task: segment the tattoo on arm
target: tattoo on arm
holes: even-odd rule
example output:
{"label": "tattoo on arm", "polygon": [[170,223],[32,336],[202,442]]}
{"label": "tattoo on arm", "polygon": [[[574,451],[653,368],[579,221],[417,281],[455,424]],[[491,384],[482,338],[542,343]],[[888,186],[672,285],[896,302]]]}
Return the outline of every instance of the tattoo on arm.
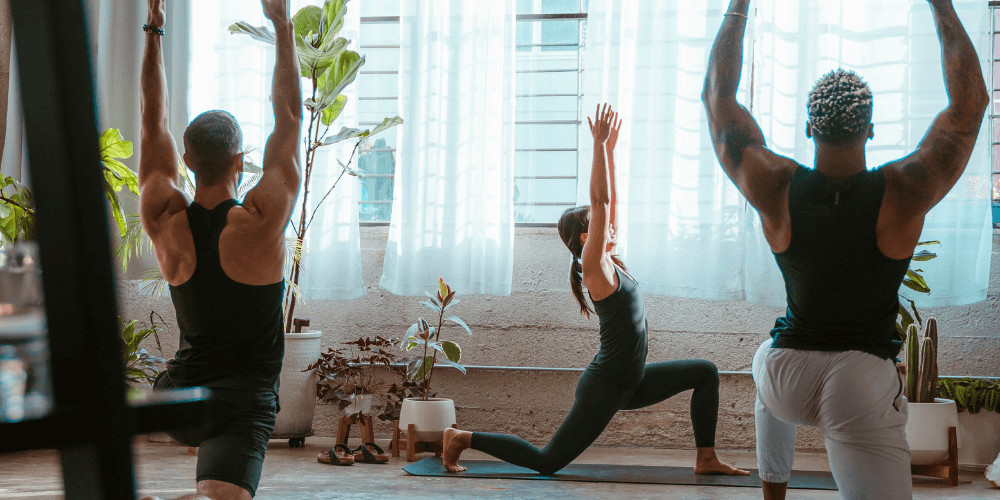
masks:
{"label": "tattoo on arm", "polygon": [[747,131],[735,125],[731,125],[723,131],[723,140],[725,144],[727,154],[735,167],[739,167],[742,161],[744,149],[758,142],[751,138]]}

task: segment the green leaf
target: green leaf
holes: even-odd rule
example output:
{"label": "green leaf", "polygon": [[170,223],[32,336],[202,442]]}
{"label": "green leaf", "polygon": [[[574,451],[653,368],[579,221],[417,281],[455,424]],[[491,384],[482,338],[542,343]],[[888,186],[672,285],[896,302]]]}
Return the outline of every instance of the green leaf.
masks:
{"label": "green leaf", "polygon": [[912,270],[907,270],[903,283],[907,287],[921,293],[930,293],[930,290],[922,276]]}
{"label": "green leaf", "polygon": [[451,366],[457,369],[464,374],[467,374],[466,370],[464,366],[456,362],[446,359],[442,359],[443,364]]}
{"label": "green leaf", "polygon": [[927,261],[936,258],[937,254],[930,252],[926,250],[923,250],[913,255],[912,260],[917,261]]}
{"label": "green leaf", "polygon": [[920,293],[930,293],[930,289],[924,286],[922,286],[918,283],[912,280],[904,279],[901,283],[908,288]]}
{"label": "green leaf", "polygon": [[275,45],[275,34],[265,27],[255,27],[243,21],[238,22],[230,25],[228,29],[231,34],[242,34],[247,35],[256,40]]}
{"label": "green leaf", "polygon": [[346,4],[346,0],[325,0],[323,8],[323,43],[325,44],[330,39],[337,36],[343,26],[345,17],[347,12]]}
{"label": "green leaf", "polygon": [[[139,194],[138,175],[118,160],[108,157],[103,157],[102,162],[106,173],[110,171],[114,177],[120,180],[120,184],[113,186],[115,192],[120,192],[122,186],[126,187],[129,191],[138,196]],[[111,182],[106,174],[105,178]]]}
{"label": "green leaf", "polygon": [[347,102],[347,97],[343,95],[338,95],[334,101],[330,105],[323,108],[321,116],[321,122],[326,126],[330,126],[333,122],[341,113]]}
{"label": "green leaf", "polygon": [[411,345],[408,350],[418,346],[422,346],[426,345],[432,349],[446,354],[440,342],[434,341],[428,341],[415,336],[410,339],[409,341]]}
{"label": "green leaf", "polygon": [[942,243],[938,240],[933,240],[931,241],[927,241],[919,242],[918,241],[917,246],[929,245],[934,244],[940,245]]}
{"label": "green leaf", "polygon": [[461,355],[461,350],[460,346],[456,343],[451,341],[442,341],[441,344],[442,349],[448,359],[456,363],[460,361]]}
{"label": "green leaf", "polygon": [[301,8],[292,18],[294,29],[295,39],[305,38],[307,42],[314,46],[318,46],[318,44],[314,44],[309,35],[319,35],[320,27],[320,20],[322,16],[322,11],[319,6],[312,5]]}
{"label": "green leaf", "polygon": [[365,62],[365,57],[356,52],[349,50],[342,50],[331,65],[324,70],[322,78],[318,83],[322,97],[319,101],[326,105],[331,105],[347,86],[355,80],[360,68]]}
{"label": "green leaf", "polygon": [[468,325],[459,317],[454,315],[446,318],[445,317],[445,321],[450,321],[455,323],[462,327],[471,337],[472,332]]}
{"label": "green leaf", "polygon": [[382,122],[370,131],[369,137],[373,136],[391,128],[404,123],[403,119],[397,115],[393,117],[389,118],[384,118]]}
{"label": "green leaf", "polygon": [[320,145],[331,145],[355,137],[367,137],[370,131],[353,128],[342,127],[342,129],[337,134],[326,137],[320,141]]}
{"label": "green leaf", "polygon": [[122,136],[119,129],[109,128],[103,132],[99,140],[99,146],[101,151],[102,159],[105,157],[124,159],[130,158],[133,154],[133,146],[132,142],[125,140]]}
{"label": "green leaf", "polygon": [[124,181],[122,180],[120,176],[110,169],[105,169],[104,172],[106,187],[110,189],[111,191],[116,192],[120,191],[124,185]]}
{"label": "green leaf", "polygon": [[123,235],[127,232],[127,227],[122,208],[118,197],[115,191],[111,190],[110,186],[106,185],[105,188],[105,195],[111,207],[111,210],[119,230],[119,235]]}
{"label": "green leaf", "polygon": [[415,374],[411,378],[414,380],[423,380],[433,369],[435,358],[432,356],[426,356],[421,363]]}

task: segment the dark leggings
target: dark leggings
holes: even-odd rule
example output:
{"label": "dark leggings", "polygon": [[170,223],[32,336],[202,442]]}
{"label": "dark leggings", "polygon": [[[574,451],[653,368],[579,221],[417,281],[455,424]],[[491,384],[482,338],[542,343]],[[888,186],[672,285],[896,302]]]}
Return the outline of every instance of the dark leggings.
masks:
{"label": "dark leggings", "polygon": [[476,432],[472,434],[471,447],[512,464],[532,469],[546,475],[552,474],[566,466],[594,442],[619,410],[641,408],[661,402],[685,390],[694,389],[690,407],[692,423],[697,447],[714,447],[719,399],[719,385],[718,370],[714,364],[705,360],[679,360],[646,364],[641,380],[635,386],[625,387],[609,383],[608,377],[585,371],[577,384],[575,401],[568,414],[547,445],[541,450],[517,436],[496,433]]}

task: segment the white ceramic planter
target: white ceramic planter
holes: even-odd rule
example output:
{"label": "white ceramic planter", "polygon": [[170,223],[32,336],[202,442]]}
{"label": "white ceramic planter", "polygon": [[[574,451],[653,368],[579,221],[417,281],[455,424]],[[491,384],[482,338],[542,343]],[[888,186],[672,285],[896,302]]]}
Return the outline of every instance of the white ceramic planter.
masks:
{"label": "white ceramic planter", "polygon": [[958,412],[958,437],[962,445],[959,454],[959,465],[962,469],[981,471],[991,464],[1000,453],[1000,413],[982,410],[974,414],[967,411]]}
{"label": "white ceramic planter", "polygon": [[[959,427],[957,407],[953,400],[936,398],[934,403],[908,403],[908,419],[905,430],[908,443],[910,447],[911,465],[925,465],[939,462],[948,458],[948,428],[952,426]],[[958,434],[958,447],[962,447],[962,436]]]}
{"label": "white ceramic planter", "polygon": [[316,385],[318,381],[318,375],[302,371],[319,358],[321,331],[310,331],[301,333],[285,333],[285,351],[280,379],[279,396],[280,411],[277,415],[273,437],[303,437],[312,433],[312,423],[316,402]]}
{"label": "white ceramic planter", "polygon": [[418,398],[407,398],[402,401],[399,424],[401,431],[405,432],[409,424],[414,423],[417,441],[432,442],[441,441],[443,437],[443,431],[456,423],[455,409],[453,400],[444,398],[429,398],[425,401]]}
{"label": "white ceramic planter", "polygon": [[371,394],[361,394],[359,395],[355,395],[351,403],[344,410],[347,415],[352,415],[357,413],[370,414],[372,405],[375,395]]}

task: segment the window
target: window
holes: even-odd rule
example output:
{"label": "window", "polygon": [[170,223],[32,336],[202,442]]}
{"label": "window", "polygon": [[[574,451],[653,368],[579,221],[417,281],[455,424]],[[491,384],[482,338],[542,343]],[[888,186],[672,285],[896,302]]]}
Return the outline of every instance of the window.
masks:
{"label": "window", "polygon": [[993,218],[994,225],[1000,227],[1000,1],[993,0],[989,2],[992,31],[992,42],[989,57],[992,70],[989,77],[992,97],[992,104],[989,111],[991,147],[992,182]]}
{"label": "window", "polygon": [[[576,203],[579,131],[581,116],[581,51],[586,18],[586,0],[517,0],[516,51],[515,180],[515,222],[554,225],[562,211]],[[398,92],[400,47],[399,1],[361,2],[361,30],[359,51],[367,58],[357,80],[360,126],[373,126],[384,117],[399,114]],[[390,220],[395,162],[395,134],[387,133],[364,143],[360,149],[359,170],[363,173],[360,218],[362,222],[385,223]]]}
{"label": "window", "polygon": [[[399,114],[398,84],[399,80],[400,40],[399,18],[400,6],[398,1],[362,2],[351,5],[350,8],[361,8],[360,39],[356,50],[367,58],[354,84],[358,94],[359,126],[363,128],[375,127],[383,118]],[[361,186],[361,198],[359,202],[359,220],[363,223],[388,223],[391,215],[396,154],[396,134],[394,129],[363,142],[359,150],[358,169],[363,175],[360,180]]]}
{"label": "window", "polygon": [[582,52],[586,19],[586,0],[517,0],[516,51],[515,178],[514,200],[515,222],[523,224],[554,224],[565,209],[576,205],[578,161],[578,145],[580,141]]}

